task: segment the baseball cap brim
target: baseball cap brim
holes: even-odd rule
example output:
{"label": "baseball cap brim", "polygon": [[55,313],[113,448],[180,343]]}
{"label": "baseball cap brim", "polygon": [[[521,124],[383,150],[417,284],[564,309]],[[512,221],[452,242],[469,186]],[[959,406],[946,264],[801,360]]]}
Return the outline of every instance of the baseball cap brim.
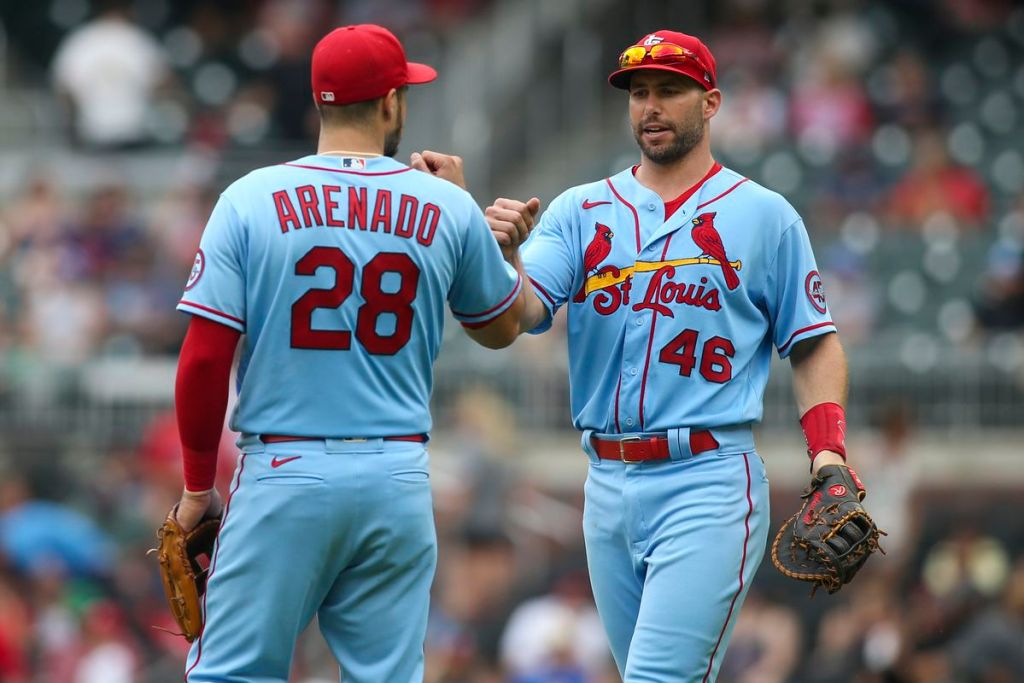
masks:
{"label": "baseball cap brim", "polygon": [[422,84],[434,81],[437,77],[437,72],[434,68],[424,64],[418,63],[408,62],[407,65],[408,84]]}
{"label": "baseball cap brim", "polygon": [[651,64],[641,64],[639,65],[626,67],[613,72],[608,78],[608,82],[614,87],[625,90],[629,90],[631,77],[635,72],[644,70],[653,71],[665,71],[689,78],[708,90],[713,89],[713,85],[704,81],[696,76],[671,65]]}

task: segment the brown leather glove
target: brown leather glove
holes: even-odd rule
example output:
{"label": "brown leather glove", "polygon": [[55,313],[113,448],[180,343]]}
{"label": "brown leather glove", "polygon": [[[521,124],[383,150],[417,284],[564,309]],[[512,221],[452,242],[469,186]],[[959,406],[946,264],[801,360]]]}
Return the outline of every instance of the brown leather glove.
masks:
{"label": "brown leather glove", "polygon": [[[159,544],[156,550],[160,573],[169,607],[185,638],[192,643],[199,635],[203,626],[202,598],[205,592],[208,567],[221,521],[221,515],[205,518],[193,529],[186,532],[177,521],[175,514],[177,510],[176,504],[157,533]],[[205,556],[205,563],[200,562]]]}

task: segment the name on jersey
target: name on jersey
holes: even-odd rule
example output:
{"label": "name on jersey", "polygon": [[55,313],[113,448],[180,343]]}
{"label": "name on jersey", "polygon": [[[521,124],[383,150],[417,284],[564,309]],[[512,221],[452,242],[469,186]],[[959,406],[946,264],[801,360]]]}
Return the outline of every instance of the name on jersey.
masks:
{"label": "name on jersey", "polygon": [[417,197],[406,194],[394,195],[390,190],[380,189],[370,193],[366,187],[344,187],[336,185],[315,185],[309,184],[289,190],[283,189],[272,194],[282,234],[310,228],[335,228],[388,234],[407,239],[413,239],[425,246],[431,246],[441,215],[441,207],[429,202],[421,202]]}

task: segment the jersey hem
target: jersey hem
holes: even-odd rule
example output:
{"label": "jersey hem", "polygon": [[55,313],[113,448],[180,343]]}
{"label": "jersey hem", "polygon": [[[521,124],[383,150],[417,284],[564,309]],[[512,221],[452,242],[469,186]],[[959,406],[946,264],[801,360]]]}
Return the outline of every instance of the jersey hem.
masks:
{"label": "jersey hem", "polygon": [[178,303],[177,310],[209,319],[233,328],[243,333],[245,332],[245,321],[218,310],[204,305],[182,299]]}
{"label": "jersey hem", "polygon": [[516,282],[511,292],[496,305],[491,308],[479,313],[462,313],[452,310],[453,316],[465,326],[473,328],[485,326],[501,315],[512,305],[522,288],[522,276],[517,274]]}
{"label": "jersey hem", "polygon": [[817,336],[838,331],[833,321],[826,321],[824,322],[802,328],[792,333],[786,343],[777,348],[780,358],[786,358],[790,353],[795,342],[802,341]]}

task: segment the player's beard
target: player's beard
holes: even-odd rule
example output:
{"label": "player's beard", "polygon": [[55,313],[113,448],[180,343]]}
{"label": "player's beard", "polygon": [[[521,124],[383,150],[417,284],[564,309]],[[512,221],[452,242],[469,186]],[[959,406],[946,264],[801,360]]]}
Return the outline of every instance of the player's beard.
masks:
{"label": "player's beard", "polygon": [[703,140],[705,133],[705,124],[702,113],[702,107],[698,105],[694,110],[692,114],[677,124],[658,119],[657,123],[669,129],[672,134],[672,140],[664,144],[654,145],[646,144],[643,138],[643,127],[653,121],[643,121],[634,126],[634,137],[644,156],[651,161],[658,164],[667,165],[678,161],[684,157]]}
{"label": "player's beard", "polygon": [[400,98],[398,105],[397,118],[395,128],[387,133],[385,137],[383,154],[388,157],[395,157],[398,151],[400,144],[403,127],[403,110],[404,104]]}

